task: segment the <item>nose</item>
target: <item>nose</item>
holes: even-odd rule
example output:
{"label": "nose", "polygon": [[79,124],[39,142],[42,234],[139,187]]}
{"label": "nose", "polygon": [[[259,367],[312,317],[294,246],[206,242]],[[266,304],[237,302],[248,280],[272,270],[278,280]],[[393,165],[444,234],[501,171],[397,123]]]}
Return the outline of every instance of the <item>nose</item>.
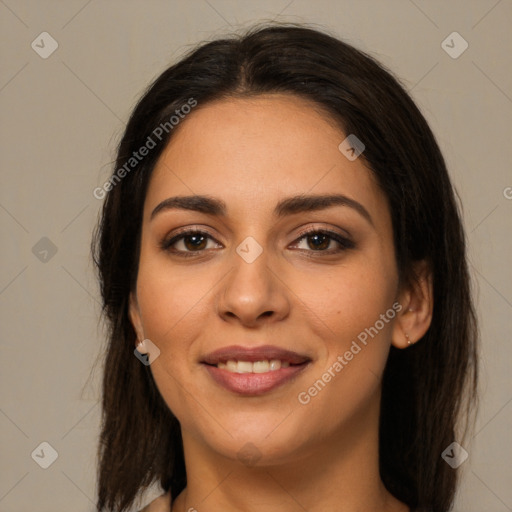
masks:
{"label": "nose", "polygon": [[271,268],[269,259],[265,250],[251,263],[243,259],[238,253],[234,252],[232,259],[232,269],[223,280],[218,295],[217,303],[218,313],[224,321],[241,324],[247,327],[255,327],[284,319],[289,313],[290,308],[289,289],[280,277],[276,268]]}

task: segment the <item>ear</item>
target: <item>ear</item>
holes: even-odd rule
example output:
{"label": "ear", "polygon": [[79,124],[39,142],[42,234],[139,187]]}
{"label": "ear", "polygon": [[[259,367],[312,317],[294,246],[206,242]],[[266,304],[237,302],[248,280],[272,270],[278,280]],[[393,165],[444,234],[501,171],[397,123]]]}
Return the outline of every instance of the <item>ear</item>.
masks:
{"label": "ear", "polygon": [[129,299],[129,316],[137,337],[136,342],[136,346],[144,340],[144,332],[142,324],[140,311],[137,300],[136,294],[131,291]]}
{"label": "ear", "polygon": [[415,343],[424,336],[431,324],[433,309],[433,284],[432,273],[429,265],[424,260],[414,265],[414,275],[408,282],[404,284],[399,294],[398,301],[402,308],[398,314],[393,328],[392,337],[392,344],[397,348],[406,348]]}

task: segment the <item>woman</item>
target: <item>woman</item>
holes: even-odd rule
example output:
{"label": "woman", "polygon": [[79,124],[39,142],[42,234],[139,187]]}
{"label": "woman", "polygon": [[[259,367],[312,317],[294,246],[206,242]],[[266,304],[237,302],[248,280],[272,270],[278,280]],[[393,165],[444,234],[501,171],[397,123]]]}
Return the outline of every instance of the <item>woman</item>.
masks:
{"label": "woman", "polygon": [[141,491],[157,480],[165,493],[144,510],[185,511],[364,510],[368,512],[449,511],[456,490],[457,472],[441,455],[454,442],[460,442],[477,391],[476,330],[461,221],[443,157],[424,118],[400,84],[373,59],[334,37],[303,26],[271,26],[251,30],[246,35],[203,44],[159,76],[135,108],[120,144],[115,171],[98,193],[106,196],[94,247],[109,335],[103,386],[103,422],[99,449],[98,510],[128,511]]}

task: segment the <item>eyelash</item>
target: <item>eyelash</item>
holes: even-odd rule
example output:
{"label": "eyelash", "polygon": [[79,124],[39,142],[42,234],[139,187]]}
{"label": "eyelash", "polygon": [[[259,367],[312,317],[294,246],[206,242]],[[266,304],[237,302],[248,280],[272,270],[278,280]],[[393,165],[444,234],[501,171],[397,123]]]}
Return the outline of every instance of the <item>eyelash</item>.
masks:
{"label": "eyelash", "polygon": [[[316,250],[299,249],[306,252],[309,257],[317,257],[317,253],[321,253],[318,255],[330,255],[337,254],[355,247],[355,243],[349,239],[336,232],[319,229],[311,228],[300,233],[294,244],[298,244],[306,237],[319,234],[324,235],[338,243],[340,247],[336,249],[324,250],[314,251]],[[171,250],[171,246],[187,236],[194,235],[202,235],[218,243],[208,232],[198,229],[189,229],[176,235],[169,239],[164,239],[160,244],[160,248],[165,251],[171,252],[180,257],[195,257],[206,251],[206,249],[195,251],[181,251]]]}

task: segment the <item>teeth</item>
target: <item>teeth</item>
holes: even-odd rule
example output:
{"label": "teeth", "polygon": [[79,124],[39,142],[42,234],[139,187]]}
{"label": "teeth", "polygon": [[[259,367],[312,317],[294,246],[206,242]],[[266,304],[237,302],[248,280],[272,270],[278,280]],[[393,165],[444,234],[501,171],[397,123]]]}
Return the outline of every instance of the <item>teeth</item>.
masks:
{"label": "teeth", "polygon": [[[252,363],[252,369],[253,373],[264,373],[269,371],[271,367],[271,365],[268,361],[264,360],[263,361],[259,361]],[[271,368],[274,369],[276,368]]]}
{"label": "teeth", "polygon": [[225,363],[220,361],[217,366],[220,369],[224,369],[233,373],[265,373],[271,371],[275,371],[280,369],[289,367],[290,365],[288,361],[283,361],[275,359],[271,360],[263,360],[254,362],[229,360]]}
{"label": "teeth", "polygon": [[239,361],[238,360],[237,366],[237,370],[236,368],[237,373],[251,373],[253,369],[253,365],[251,362]]}

